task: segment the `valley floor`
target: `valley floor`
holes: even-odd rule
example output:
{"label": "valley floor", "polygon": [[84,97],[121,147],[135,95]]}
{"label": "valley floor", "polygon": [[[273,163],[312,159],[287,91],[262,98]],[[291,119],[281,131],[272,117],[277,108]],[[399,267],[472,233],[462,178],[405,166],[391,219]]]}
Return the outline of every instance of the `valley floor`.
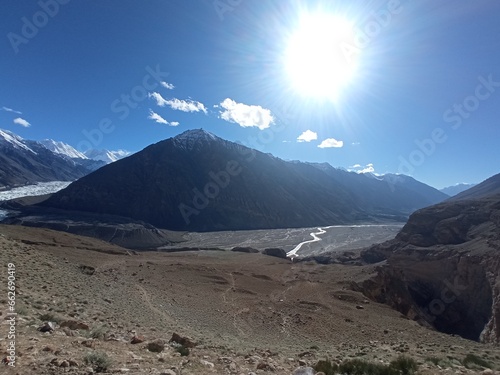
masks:
{"label": "valley floor", "polygon": [[[319,228],[299,228],[264,230],[228,231],[200,233],[192,232],[185,235],[186,242],[182,242],[180,246],[194,248],[199,247],[229,249],[237,246],[252,247],[258,249],[277,247],[283,248],[287,253],[300,246],[297,255],[302,256],[310,256],[333,251],[337,252],[358,249],[394,238],[404,224],[400,223],[379,225],[370,224],[362,225],[342,225]],[[311,242],[313,233],[318,233],[319,241]],[[178,247],[180,245],[161,247],[165,249]]]}
{"label": "valley floor", "polygon": [[[90,352],[104,352],[113,360],[109,372],[141,374],[261,374],[265,373],[290,374],[299,366],[299,360],[309,365],[326,358],[338,361],[354,358],[386,363],[402,353],[414,358],[420,363],[420,374],[449,373],[473,373],[459,362],[468,354],[475,354],[496,366],[500,366],[500,348],[477,343],[428,330],[387,307],[367,300],[362,294],[352,291],[352,285],[369,277],[374,271],[373,267],[295,263],[265,255],[214,251],[177,253],[148,252],[136,253],[96,240],[48,230],[15,226],[0,226],[0,261],[2,265],[0,347],[1,358],[6,357],[8,324],[7,317],[7,263],[14,263],[16,268],[17,350],[17,367],[8,372],[14,374],[88,374],[89,370],[83,359]],[[199,344],[185,358],[168,345],[161,353],[150,352],[145,347],[150,341],[159,339],[168,341],[174,332],[190,337]],[[62,321],[73,320],[87,324],[89,329],[71,330],[57,327],[52,333],[42,333],[36,330],[48,319]],[[145,342],[133,345],[129,342],[134,335],[144,336]],[[64,369],[55,366],[70,360],[76,365]],[[441,370],[432,361],[440,361]]]}

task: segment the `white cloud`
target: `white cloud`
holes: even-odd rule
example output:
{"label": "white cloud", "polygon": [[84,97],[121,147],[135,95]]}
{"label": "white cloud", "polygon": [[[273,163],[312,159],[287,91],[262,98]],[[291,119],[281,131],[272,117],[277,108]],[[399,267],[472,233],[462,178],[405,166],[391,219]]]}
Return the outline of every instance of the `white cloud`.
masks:
{"label": "white cloud", "polygon": [[179,124],[179,122],[169,122],[166,120],[160,115],[151,110],[150,111],[148,118],[156,122],[157,123],[173,126],[178,126]]}
{"label": "white cloud", "polygon": [[29,127],[32,125],[29,122],[22,118],[18,117],[13,120],[14,123],[20,125],[24,127]]}
{"label": "white cloud", "polygon": [[153,98],[158,106],[163,107],[167,105],[167,100],[164,99],[159,93],[155,92],[151,93],[148,94],[149,98]]}
{"label": "white cloud", "polygon": [[298,142],[310,142],[314,140],[317,140],[317,133],[310,130],[307,130],[301,134],[297,139]]}
{"label": "white cloud", "polygon": [[167,105],[169,105],[172,109],[177,110],[179,110],[185,112],[197,112],[201,111],[207,114],[207,110],[204,105],[200,102],[190,100],[184,101],[186,100],[180,100],[176,98],[174,98],[174,99],[166,101]]}
{"label": "white cloud", "polygon": [[350,144],[353,146],[359,146],[360,144],[360,142],[354,142]]}
{"label": "white cloud", "polygon": [[359,174],[369,173],[373,173],[375,172],[374,165],[371,163],[370,163],[365,166],[361,166],[360,164],[356,164],[352,166],[350,166],[348,170],[352,172],[355,172]]}
{"label": "white cloud", "polygon": [[159,107],[163,107],[168,106],[175,110],[179,110],[185,112],[197,112],[201,111],[207,113],[206,107],[201,103],[196,101],[188,100],[182,100],[175,98],[168,100],[164,99],[158,92],[149,93],[149,97],[154,99]]}
{"label": "white cloud", "polygon": [[163,124],[168,124],[168,121],[167,121],[158,114],[150,110],[150,115],[149,113],[148,119],[154,120],[155,122]]}
{"label": "white cloud", "polygon": [[265,109],[260,106],[254,105],[247,105],[242,103],[238,103],[231,99],[227,98],[219,105],[225,110],[220,113],[220,118],[229,122],[236,123],[242,127],[257,127],[262,130],[270,127],[270,124],[274,123],[274,119],[269,109]]}
{"label": "white cloud", "polygon": [[22,114],[22,112],[6,107],[2,107],[0,110],[1,110],[14,113],[18,114]]}
{"label": "white cloud", "polygon": [[172,84],[168,83],[164,81],[163,81],[159,83],[161,84],[161,86],[170,90],[172,90],[176,87]]}
{"label": "white cloud", "polygon": [[320,145],[317,146],[320,148],[339,148],[343,147],[344,143],[343,141],[340,141],[333,138],[329,138],[324,140],[323,140]]}

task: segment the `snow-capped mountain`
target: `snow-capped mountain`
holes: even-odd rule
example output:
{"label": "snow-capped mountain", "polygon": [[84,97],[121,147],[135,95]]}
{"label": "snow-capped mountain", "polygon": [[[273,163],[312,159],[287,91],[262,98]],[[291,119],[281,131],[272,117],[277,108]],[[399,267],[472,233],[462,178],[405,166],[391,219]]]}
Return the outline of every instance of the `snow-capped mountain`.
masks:
{"label": "snow-capped mountain", "polygon": [[0,145],[4,145],[9,146],[9,145],[15,148],[25,150],[30,152],[34,154],[36,154],[36,152],[26,145],[26,143],[23,138],[9,131],[0,129]]}
{"label": "snow-capped mountain", "polygon": [[126,157],[130,155],[131,153],[127,151],[123,150],[111,151],[103,149],[99,150],[100,149],[92,149],[85,152],[85,157],[93,160],[102,161],[107,164],[111,163]]}
{"label": "snow-capped mountain", "polygon": [[38,141],[48,149],[56,154],[65,155],[71,158],[88,159],[88,157],[71,146],[63,142],[55,141],[51,139],[43,139],[45,140]]}
{"label": "snow-capped mountain", "polygon": [[43,144],[36,141],[26,140],[19,136],[11,132],[4,130],[0,130],[0,190],[10,189],[15,187],[33,184],[38,182],[61,181],[73,181],[87,174],[96,169],[95,162],[82,159],[72,159],[65,155],[58,154],[46,148]]}

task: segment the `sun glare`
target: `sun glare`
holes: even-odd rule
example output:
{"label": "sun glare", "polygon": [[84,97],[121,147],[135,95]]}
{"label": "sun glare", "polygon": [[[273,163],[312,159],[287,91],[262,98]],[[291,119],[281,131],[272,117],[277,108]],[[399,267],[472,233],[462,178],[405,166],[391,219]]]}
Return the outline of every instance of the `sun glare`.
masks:
{"label": "sun glare", "polygon": [[305,96],[311,97],[335,99],[353,78],[356,68],[356,56],[348,52],[354,44],[354,30],[348,21],[336,16],[320,14],[321,15],[310,15],[303,17],[298,29],[293,33],[288,42],[285,59],[286,71],[291,84],[296,91]]}

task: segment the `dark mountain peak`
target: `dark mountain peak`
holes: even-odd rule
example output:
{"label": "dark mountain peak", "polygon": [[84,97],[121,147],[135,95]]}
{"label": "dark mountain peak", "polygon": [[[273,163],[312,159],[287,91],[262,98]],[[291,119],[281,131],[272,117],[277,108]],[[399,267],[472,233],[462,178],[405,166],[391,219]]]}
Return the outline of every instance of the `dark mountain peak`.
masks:
{"label": "dark mountain peak", "polygon": [[176,146],[184,148],[191,149],[196,145],[202,143],[210,143],[216,141],[221,141],[223,140],[211,133],[200,128],[201,129],[196,129],[188,130],[172,138]]}

